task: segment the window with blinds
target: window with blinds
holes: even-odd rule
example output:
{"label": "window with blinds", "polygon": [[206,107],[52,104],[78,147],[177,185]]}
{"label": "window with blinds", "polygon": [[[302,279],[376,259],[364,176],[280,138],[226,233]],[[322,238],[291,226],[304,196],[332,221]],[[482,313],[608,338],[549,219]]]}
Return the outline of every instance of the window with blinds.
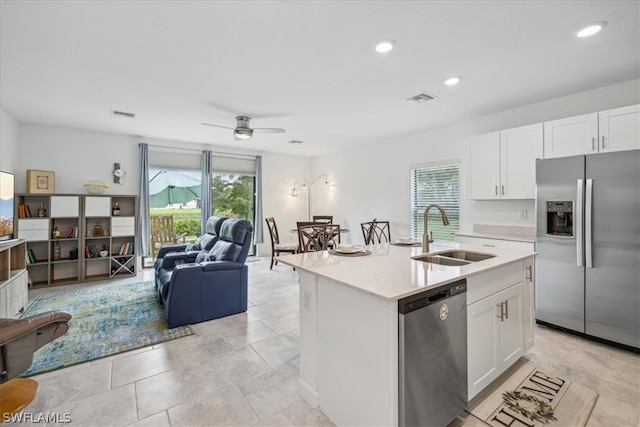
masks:
{"label": "window with blinds", "polygon": [[428,228],[433,240],[445,240],[452,241],[454,233],[459,230],[459,164],[444,164],[411,169],[411,236],[418,240],[422,239],[424,226],[423,219],[425,208],[431,204],[438,204],[443,208],[449,220],[450,226],[444,226],[440,212],[437,208],[431,208],[428,215]]}

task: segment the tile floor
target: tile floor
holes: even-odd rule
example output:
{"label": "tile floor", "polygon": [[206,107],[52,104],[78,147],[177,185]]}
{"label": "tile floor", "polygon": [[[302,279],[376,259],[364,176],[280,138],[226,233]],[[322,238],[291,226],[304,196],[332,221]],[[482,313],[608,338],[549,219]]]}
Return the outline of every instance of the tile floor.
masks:
{"label": "tile floor", "polygon": [[[154,346],[35,376],[40,386],[38,396],[25,411],[31,413],[70,414],[73,426],[213,426],[224,425],[289,426],[334,426],[328,417],[302,399],[297,392],[299,334],[297,274],[288,267],[280,264],[270,271],[267,258],[249,264],[249,310],[245,313],[194,325],[196,334]],[[597,391],[599,396],[589,421],[588,426],[640,426],[640,359],[639,355],[542,327],[536,327],[536,346],[525,357],[560,376],[576,381]],[[145,269],[129,281],[152,280],[153,269]],[[470,415],[460,422],[466,426],[484,425]],[[50,290],[29,291],[30,299]]]}

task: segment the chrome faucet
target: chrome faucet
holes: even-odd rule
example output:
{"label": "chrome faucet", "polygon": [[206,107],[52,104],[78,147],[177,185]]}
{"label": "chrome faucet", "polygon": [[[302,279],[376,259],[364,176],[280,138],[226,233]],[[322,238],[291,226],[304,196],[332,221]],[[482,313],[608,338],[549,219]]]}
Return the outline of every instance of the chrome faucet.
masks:
{"label": "chrome faucet", "polygon": [[429,237],[428,230],[428,211],[433,207],[437,208],[440,212],[443,220],[443,225],[447,226],[449,225],[449,221],[446,214],[444,210],[440,205],[436,204],[432,204],[427,206],[424,212],[424,224],[423,228],[424,232],[423,237],[423,253],[429,253],[429,243],[432,243],[434,241]]}

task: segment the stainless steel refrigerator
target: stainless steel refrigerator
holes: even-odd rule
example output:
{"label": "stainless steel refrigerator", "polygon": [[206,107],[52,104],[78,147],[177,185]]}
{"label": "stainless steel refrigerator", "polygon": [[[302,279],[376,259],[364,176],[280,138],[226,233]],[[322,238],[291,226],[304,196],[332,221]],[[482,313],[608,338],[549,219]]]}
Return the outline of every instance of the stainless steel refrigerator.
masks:
{"label": "stainless steel refrigerator", "polygon": [[640,348],[640,150],[536,160],[536,189],[536,288],[535,292],[536,320],[635,348]]}

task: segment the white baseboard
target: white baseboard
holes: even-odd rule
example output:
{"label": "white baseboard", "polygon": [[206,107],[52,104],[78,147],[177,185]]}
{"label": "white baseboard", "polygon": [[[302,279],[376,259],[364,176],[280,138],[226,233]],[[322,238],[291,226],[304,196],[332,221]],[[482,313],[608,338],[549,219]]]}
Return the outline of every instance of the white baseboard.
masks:
{"label": "white baseboard", "polygon": [[298,389],[303,398],[309,402],[313,407],[318,407],[319,405],[318,399],[318,395],[317,391],[313,389],[305,382],[300,378],[298,380]]}

